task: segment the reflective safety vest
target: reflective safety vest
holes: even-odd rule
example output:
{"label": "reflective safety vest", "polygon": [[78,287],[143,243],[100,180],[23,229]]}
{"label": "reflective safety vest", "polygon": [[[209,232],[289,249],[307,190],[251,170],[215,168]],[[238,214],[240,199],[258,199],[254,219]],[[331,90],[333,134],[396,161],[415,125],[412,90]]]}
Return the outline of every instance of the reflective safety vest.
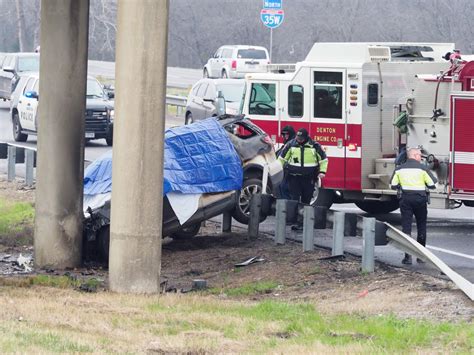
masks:
{"label": "reflective safety vest", "polygon": [[328,165],[328,160],[326,155],[320,144],[309,139],[304,145],[299,145],[295,138],[286,144],[280,152],[279,159],[282,164],[290,175],[298,175],[310,177],[314,177],[318,173],[326,173]]}
{"label": "reflective safety vest", "polygon": [[426,195],[426,188],[434,189],[437,182],[437,180],[426,167],[419,162],[413,159],[408,159],[405,163],[395,169],[391,179],[391,185],[392,189],[396,189],[401,186],[403,193],[414,193],[422,195]]}

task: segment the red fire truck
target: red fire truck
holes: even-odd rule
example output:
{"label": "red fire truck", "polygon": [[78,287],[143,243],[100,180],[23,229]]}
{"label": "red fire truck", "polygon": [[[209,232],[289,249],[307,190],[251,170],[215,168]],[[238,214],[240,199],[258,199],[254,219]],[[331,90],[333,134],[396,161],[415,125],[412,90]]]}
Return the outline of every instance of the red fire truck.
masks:
{"label": "red fire truck", "polygon": [[335,202],[354,202],[364,211],[384,213],[398,208],[397,193],[389,188],[389,179],[395,167],[395,158],[403,146],[423,148],[424,160],[439,180],[436,191],[431,194],[431,207],[453,208],[462,204],[474,207],[474,93],[474,62],[462,62],[457,58],[451,62],[443,57],[448,51],[454,53],[454,43],[315,43],[304,61],[293,65],[270,65],[268,73],[246,75],[246,88],[241,111],[269,134],[277,145],[281,143],[280,130],[287,125],[292,125],[296,130],[303,127],[309,131],[312,138],[322,144],[329,158],[329,171],[317,196],[317,204],[329,206]]}

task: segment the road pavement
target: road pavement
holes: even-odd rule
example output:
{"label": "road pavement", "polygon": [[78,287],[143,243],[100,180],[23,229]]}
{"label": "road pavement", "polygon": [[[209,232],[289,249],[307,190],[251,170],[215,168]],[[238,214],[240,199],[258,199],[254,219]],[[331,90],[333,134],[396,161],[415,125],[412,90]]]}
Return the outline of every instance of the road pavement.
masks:
{"label": "road pavement", "polygon": [[[189,88],[200,79],[202,78],[202,71],[198,69],[180,68],[172,67],[168,67],[167,74],[167,87],[185,88]],[[115,62],[92,61],[88,61],[88,74],[94,76],[101,76],[105,78],[111,79],[115,78]]]}

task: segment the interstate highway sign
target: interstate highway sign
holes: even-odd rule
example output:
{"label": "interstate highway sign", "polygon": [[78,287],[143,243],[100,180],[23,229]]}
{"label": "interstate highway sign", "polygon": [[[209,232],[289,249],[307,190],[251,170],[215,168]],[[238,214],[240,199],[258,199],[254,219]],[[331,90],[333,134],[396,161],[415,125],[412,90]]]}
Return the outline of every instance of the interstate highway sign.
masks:
{"label": "interstate highway sign", "polygon": [[263,0],[263,8],[266,9],[282,9],[282,0]]}
{"label": "interstate highway sign", "polygon": [[279,27],[283,21],[284,17],[284,11],[282,10],[276,10],[262,9],[260,13],[263,24],[267,27],[272,29],[275,28]]}

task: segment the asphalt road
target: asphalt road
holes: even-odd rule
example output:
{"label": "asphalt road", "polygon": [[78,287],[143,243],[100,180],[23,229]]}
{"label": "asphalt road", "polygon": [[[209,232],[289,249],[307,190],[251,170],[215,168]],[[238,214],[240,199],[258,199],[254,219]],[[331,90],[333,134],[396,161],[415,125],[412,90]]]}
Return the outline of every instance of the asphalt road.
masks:
{"label": "asphalt road", "polygon": [[[474,282],[474,208],[462,207],[455,210],[442,210],[430,209],[428,225],[428,248],[456,271],[472,282]],[[11,123],[9,117],[8,103],[0,102],[0,141],[13,143]],[[387,263],[398,266],[402,266],[400,262],[403,256],[402,252],[391,246],[376,247],[376,258]],[[85,151],[85,159],[91,161],[111,149],[106,145],[105,140],[88,142]],[[345,241],[345,250],[360,255],[362,244],[361,238],[347,237]],[[328,247],[332,245],[332,234],[331,230],[315,231],[316,243]],[[334,209],[366,215],[353,204],[333,205]],[[430,274],[438,274],[438,272],[429,265],[419,265],[415,264],[406,268]],[[400,218],[398,211],[378,218],[400,227]],[[183,118],[166,116],[166,128],[183,124]],[[274,219],[270,218],[260,226],[262,231],[274,232]],[[23,146],[36,147],[36,137],[31,136],[26,143],[22,143]],[[0,160],[0,173],[6,173],[6,160]],[[17,166],[18,175],[22,176],[24,171],[22,166]]]}
{"label": "asphalt road", "polygon": [[[167,87],[188,88],[200,79],[202,78],[202,71],[198,69],[180,68],[172,67],[168,67],[167,74]],[[88,61],[88,73],[93,76],[100,76],[111,79],[115,77],[115,62],[92,61]]]}

